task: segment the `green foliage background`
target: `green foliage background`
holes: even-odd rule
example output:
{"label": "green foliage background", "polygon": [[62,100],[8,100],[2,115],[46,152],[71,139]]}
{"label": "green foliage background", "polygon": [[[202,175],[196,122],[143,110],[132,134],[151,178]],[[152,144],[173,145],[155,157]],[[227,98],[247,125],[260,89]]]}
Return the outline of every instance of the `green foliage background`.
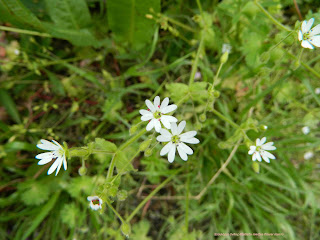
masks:
{"label": "green foliage background", "polygon": [[[284,233],[283,239],[318,239],[320,235],[319,200],[319,142],[320,97],[314,90],[320,87],[319,49],[302,51],[296,32],[287,35],[300,27],[299,16],[293,1],[267,0],[256,1],[236,0],[203,0],[199,1],[171,0],[0,0],[0,155],[0,239],[126,239],[121,232],[121,221],[106,204],[101,212],[92,211],[88,206],[87,196],[98,193],[108,198],[117,212],[126,220],[144,198],[167,179],[165,186],[130,219],[131,228],[130,239],[142,240],[153,239],[191,240],[200,239],[235,239],[229,236],[216,237],[214,233]],[[137,152],[142,141],[149,139],[146,133],[128,145],[122,145],[146,126],[140,123],[139,109],[145,108],[144,99],[153,99],[158,94],[162,99],[167,96],[179,107],[175,115],[178,119],[188,121],[187,130],[197,129],[200,144],[192,146],[195,152],[186,163],[176,156],[174,163],[169,164],[166,158],[159,156],[160,144],[156,145],[149,156]],[[34,156],[40,152],[35,145],[43,138],[66,142],[69,147],[96,146],[100,149],[123,150],[116,161],[116,173],[125,167],[126,173],[108,183],[106,177],[111,157],[102,153],[91,155],[87,158],[73,158],[68,160],[68,171],[60,170],[58,177],[45,175],[49,165],[39,166]],[[251,158],[248,154],[248,139],[241,142],[231,161],[201,198],[195,198],[225,162],[232,150],[244,136],[243,131],[253,141],[264,136],[275,142],[277,159],[268,164],[264,162],[260,164],[260,174],[253,172]],[[315,25],[320,23],[320,1],[296,0],[303,20],[315,17]],[[222,67],[217,78],[223,43],[231,44],[232,49],[227,62]],[[313,158],[306,160],[302,156],[309,150],[315,153]],[[305,136],[300,129],[306,125],[312,131]],[[209,95],[213,79],[215,92],[214,100]],[[201,72],[201,78],[193,80],[195,72]],[[261,125],[268,125],[267,131],[261,131]],[[253,235],[239,239],[256,239]],[[125,165],[133,157],[132,165]],[[259,4],[271,15],[264,13]],[[283,23],[282,28],[273,21]],[[240,126],[235,128],[231,121]]]}

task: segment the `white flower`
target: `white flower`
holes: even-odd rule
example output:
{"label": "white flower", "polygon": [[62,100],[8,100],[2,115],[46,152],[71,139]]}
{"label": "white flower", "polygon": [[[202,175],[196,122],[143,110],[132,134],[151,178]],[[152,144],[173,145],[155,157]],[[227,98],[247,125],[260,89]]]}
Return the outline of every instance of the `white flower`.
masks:
{"label": "white flower", "polygon": [[194,79],[196,80],[201,79],[202,75],[201,76],[201,72],[196,72],[195,75]]}
{"label": "white flower", "polygon": [[232,46],[230,44],[226,43],[225,42],[222,46],[222,53],[228,52],[229,54],[231,52],[232,48]]}
{"label": "white flower", "polygon": [[310,151],[306,152],[304,155],[304,159],[307,160],[311,159],[314,155],[314,153]]}
{"label": "white flower", "polygon": [[47,152],[43,153],[37,155],[35,158],[40,160],[37,165],[43,165],[48,163],[53,160],[55,160],[51,167],[49,169],[47,173],[49,175],[55,171],[56,169],[56,173],[55,176],[57,175],[61,167],[61,166],[63,162],[64,169],[67,170],[67,163],[66,159],[65,150],[59,143],[54,140],[51,142],[47,140],[42,139],[40,140],[41,144],[38,144],[37,147],[43,150],[47,150],[51,152]]}
{"label": "white flower", "polygon": [[302,128],[302,131],[306,136],[309,132],[310,134],[310,128],[307,126],[306,126]]}
{"label": "white flower", "polygon": [[314,18],[312,18],[307,22],[305,19],[302,23],[301,28],[298,33],[298,38],[300,42],[301,40],[301,46],[305,48],[314,49],[314,46],[319,47],[320,47],[320,35],[317,34],[320,34],[320,24],[311,29],[312,26],[314,22]]}
{"label": "white flower", "polygon": [[271,150],[275,150],[276,148],[277,147],[273,146],[273,142],[264,143],[266,142],[266,137],[264,137],[260,140],[258,137],[256,140],[256,145],[254,146],[250,146],[250,149],[248,153],[250,155],[252,155],[252,160],[254,161],[258,160],[260,162],[262,161],[261,156],[267,163],[271,163],[269,159],[275,159],[275,156],[272,154],[266,151],[266,150],[270,151]]}
{"label": "white flower", "polygon": [[320,88],[316,88],[315,90],[315,94],[319,95],[320,93]]}
{"label": "white flower", "polygon": [[162,134],[157,137],[158,142],[168,142],[162,149],[160,152],[161,157],[167,154],[168,154],[168,160],[171,164],[174,161],[176,149],[177,149],[180,156],[184,161],[187,161],[188,157],[188,155],[192,155],[193,154],[193,150],[188,146],[184,143],[195,144],[196,144],[200,142],[197,138],[193,137],[198,133],[195,131],[191,131],[181,134],[184,129],[186,125],[186,121],[181,121],[179,125],[175,123],[171,123],[171,134],[168,130],[164,129],[161,129],[160,134]]}
{"label": "white flower", "polygon": [[15,49],[14,52],[15,55],[19,55],[20,53],[21,52],[17,49]]}
{"label": "white flower", "polygon": [[102,199],[97,196],[89,196],[88,195],[87,200],[90,201],[90,205],[91,209],[96,210],[101,209],[102,207],[103,202]]}
{"label": "white flower", "polygon": [[169,98],[167,96],[162,102],[160,106],[160,98],[161,97],[157,96],[154,98],[154,102],[153,104],[150,100],[146,100],[145,102],[148,108],[148,110],[143,109],[139,111],[142,116],[141,115],[141,120],[144,121],[150,121],[147,125],[146,130],[149,131],[154,127],[157,132],[160,132],[161,127],[161,123],[168,129],[172,128],[171,127],[170,123],[174,122],[178,122],[176,118],[172,116],[166,115],[165,114],[169,113],[177,109],[177,106],[173,104],[168,106],[169,102]]}

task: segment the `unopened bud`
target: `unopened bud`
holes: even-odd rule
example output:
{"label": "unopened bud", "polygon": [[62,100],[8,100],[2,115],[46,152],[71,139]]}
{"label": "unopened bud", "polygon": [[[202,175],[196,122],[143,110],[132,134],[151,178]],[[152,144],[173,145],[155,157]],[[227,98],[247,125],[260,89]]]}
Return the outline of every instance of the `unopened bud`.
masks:
{"label": "unopened bud", "polygon": [[151,138],[146,140],[140,144],[139,149],[140,151],[144,151],[150,146],[152,139]]}
{"label": "unopened bud", "polygon": [[260,172],[260,167],[258,162],[253,162],[252,167],[255,172],[258,173]]}
{"label": "unopened bud", "polygon": [[138,130],[138,126],[136,125],[132,126],[129,130],[129,134],[132,135]]}
{"label": "unopened bud", "polygon": [[266,131],[268,128],[268,126],[264,125],[260,125],[259,128],[260,131]]}
{"label": "unopened bud", "polygon": [[124,201],[127,197],[128,193],[127,195],[127,191],[123,190],[120,190],[119,192],[118,190],[117,197],[119,201]]}
{"label": "unopened bud", "polygon": [[144,156],[147,157],[151,156],[153,151],[151,148],[147,148],[144,152]]}
{"label": "unopened bud", "polygon": [[223,65],[226,61],[227,63],[229,53],[227,51],[221,56],[220,61]]}
{"label": "unopened bud", "polygon": [[215,98],[219,98],[220,94],[220,92],[216,90],[215,90],[213,94],[213,95]]}
{"label": "unopened bud", "polygon": [[121,230],[122,234],[126,236],[128,238],[131,232],[131,227],[129,223],[123,222],[122,221]]}
{"label": "unopened bud", "polygon": [[86,175],[87,171],[87,168],[84,166],[83,166],[79,168],[78,172],[80,176],[82,176]]}
{"label": "unopened bud", "polygon": [[153,19],[153,15],[149,14],[144,15],[147,17],[145,18],[152,19]]}
{"label": "unopened bud", "polygon": [[206,120],[206,114],[204,113],[199,116],[199,120],[202,122],[205,122]]}

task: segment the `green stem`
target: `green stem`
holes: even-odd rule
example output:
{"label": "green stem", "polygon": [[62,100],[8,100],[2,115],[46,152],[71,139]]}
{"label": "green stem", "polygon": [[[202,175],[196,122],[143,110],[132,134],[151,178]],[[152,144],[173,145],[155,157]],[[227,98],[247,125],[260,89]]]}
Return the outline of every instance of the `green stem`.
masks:
{"label": "green stem", "polygon": [[280,41],[268,51],[271,52],[273,50],[279,45],[286,39],[296,31],[291,31],[289,34]]}
{"label": "green stem", "polygon": [[162,188],[170,181],[179,173],[183,170],[181,169],[179,169],[179,170],[168,178],[163,182],[148,195],[134,210],[129,216],[126,220],[126,222],[130,222],[132,219],[137,213],[152,197]]}
{"label": "green stem", "polygon": [[107,174],[107,180],[111,178],[113,175],[113,174],[115,163],[116,158],[115,157],[117,153],[117,152],[113,154],[110,166],[109,167]]}
{"label": "green stem", "polygon": [[5,31],[7,31],[19,33],[31,35],[45,37],[47,37],[51,38],[52,36],[50,34],[37,32],[35,31],[27,30],[15,28],[3,26],[0,26],[0,30]]}
{"label": "green stem", "polygon": [[169,22],[170,22],[185,29],[194,33],[197,33],[197,31],[190,27],[174,19],[167,16],[165,16]]}
{"label": "green stem", "polygon": [[205,34],[201,33],[201,37],[199,46],[197,52],[196,57],[192,66],[192,70],[191,75],[189,81],[189,85],[191,85],[194,81],[195,75],[198,65],[199,58],[202,48],[204,40],[204,35]]}
{"label": "green stem", "polygon": [[191,162],[186,163],[188,164],[188,169],[187,171],[188,173],[186,187],[186,201],[185,205],[186,203],[185,218],[185,226],[187,233],[188,231],[188,224],[189,202],[190,185],[190,174],[189,176],[190,171],[190,167],[189,163]]}
{"label": "green stem", "polygon": [[222,67],[224,63],[221,62],[219,66],[218,70],[214,78],[213,77],[212,88],[214,88],[214,84],[218,78],[219,75]]}
{"label": "green stem", "polygon": [[[201,15],[203,16],[203,12],[202,7],[200,1],[201,0],[196,0],[199,10]],[[203,18],[203,20],[204,20],[204,19]]]}
{"label": "green stem", "polygon": [[282,24],[271,15],[257,0],[255,0],[255,3],[266,16],[272,21],[280,28],[286,31],[292,31],[292,30]]}
{"label": "green stem", "polygon": [[116,211],[108,200],[106,200],[106,205],[107,203],[108,207],[110,207],[112,210],[121,221],[122,223],[126,222],[124,220],[118,212]]}
{"label": "green stem", "polygon": [[211,110],[211,111],[223,120],[227,122],[231,125],[236,128],[240,128],[240,126],[235,123],[231,120],[226,117],[214,109]]}
{"label": "green stem", "polygon": [[126,142],[120,146],[118,150],[121,150],[119,151],[123,150],[134,142],[139,138],[145,133],[146,133],[146,129],[141,130],[138,134],[137,134],[131,138]]}

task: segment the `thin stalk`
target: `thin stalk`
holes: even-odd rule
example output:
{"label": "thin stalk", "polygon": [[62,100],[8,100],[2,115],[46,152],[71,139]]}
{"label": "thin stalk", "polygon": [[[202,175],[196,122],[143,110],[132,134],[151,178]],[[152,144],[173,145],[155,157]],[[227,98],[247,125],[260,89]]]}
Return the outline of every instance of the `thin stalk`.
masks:
{"label": "thin stalk", "polygon": [[35,31],[21,29],[9,27],[4,26],[0,26],[0,30],[5,31],[14,32],[24,34],[32,35],[36,36],[47,37],[51,38],[52,37],[51,35],[46,33],[42,33]]}
{"label": "thin stalk", "polygon": [[114,153],[112,157],[111,163],[108,170],[107,175],[107,180],[111,178],[113,175],[113,174],[115,163],[116,158],[115,157],[117,153]]}
{"label": "thin stalk", "polygon": [[148,195],[134,210],[129,216],[126,220],[126,222],[130,222],[132,219],[137,213],[152,197],[161,189],[169,182],[179,173],[183,170],[181,169],[179,169],[179,170],[168,178],[163,182]]}
{"label": "thin stalk", "polygon": [[214,87],[214,84],[218,78],[219,75],[222,67],[224,63],[221,62],[219,66],[218,70],[214,78],[213,77],[212,87]]}
{"label": "thin stalk", "polygon": [[110,207],[112,210],[121,221],[123,223],[125,223],[125,221],[117,211],[116,211],[108,200],[106,200],[106,205],[107,203],[108,207]]}
{"label": "thin stalk", "polygon": [[190,31],[194,33],[196,33],[198,32],[194,29],[174,19],[167,16],[166,15],[167,20],[172,23],[178,26],[180,26],[180,27],[185,29],[186,30]]}
{"label": "thin stalk", "polygon": [[200,44],[199,45],[196,55],[196,57],[192,66],[192,70],[189,81],[189,85],[191,85],[194,81],[195,75],[198,65],[199,58],[202,48],[204,40],[204,34],[201,34]]}
{"label": "thin stalk", "polygon": [[185,205],[186,203],[185,218],[185,226],[187,233],[188,231],[188,223],[189,207],[189,201],[190,185],[190,177],[189,173],[190,171],[190,167],[189,163],[191,162],[188,162],[188,169],[187,171],[188,173],[186,187],[186,201]]}
{"label": "thin stalk", "polygon": [[280,28],[286,31],[290,31],[292,30],[282,24],[271,15],[257,0],[255,0],[255,3],[266,16],[272,21]]}
{"label": "thin stalk", "polygon": [[235,123],[231,120],[226,117],[214,109],[211,110],[211,111],[223,120],[227,122],[231,125],[236,128],[240,128],[240,126]]}
{"label": "thin stalk", "polygon": [[131,138],[126,142],[120,146],[118,150],[120,151],[123,150],[134,142],[143,135],[146,131],[146,129],[141,130],[138,134],[137,134]]}
{"label": "thin stalk", "polygon": [[286,39],[295,32],[293,31],[291,31],[288,35],[281,40],[274,46],[268,51],[270,52],[272,51],[279,45]]}
{"label": "thin stalk", "polygon": [[242,139],[240,139],[235,146],[231,152],[229,156],[226,161],[214,175],[211,179],[203,189],[195,198],[195,199],[200,200],[203,195],[205,194],[209,187],[217,178],[221,173],[224,169],[225,170],[228,165],[236,152],[239,146]]}

